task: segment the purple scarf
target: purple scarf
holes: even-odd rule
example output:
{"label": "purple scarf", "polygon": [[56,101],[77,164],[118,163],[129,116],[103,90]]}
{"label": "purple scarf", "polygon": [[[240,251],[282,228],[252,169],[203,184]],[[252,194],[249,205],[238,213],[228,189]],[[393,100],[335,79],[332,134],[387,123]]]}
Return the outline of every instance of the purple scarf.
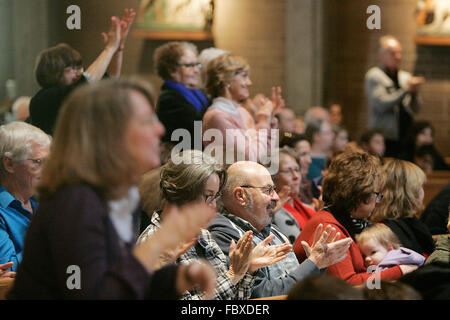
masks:
{"label": "purple scarf", "polygon": [[200,90],[196,89],[190,89],[186,88],[183,84],[170,80],[166,80],[163,85],[165,85],[181,94],[198,112],[202,111],[208,105],[208,101],[206,97]]}

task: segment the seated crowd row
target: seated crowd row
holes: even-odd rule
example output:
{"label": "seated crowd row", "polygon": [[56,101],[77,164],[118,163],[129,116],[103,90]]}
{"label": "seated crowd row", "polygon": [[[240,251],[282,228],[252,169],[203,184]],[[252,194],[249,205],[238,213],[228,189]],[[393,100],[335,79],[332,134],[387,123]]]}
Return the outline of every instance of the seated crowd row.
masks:
{"label": "seated crowd row", "polygon": [[[171,42],[156,49],[155,60],[158,73],[165,81],[157,103],[147,83],[137,78],[119,79],[124,44],[135,15],[133,10],[126,10],[123,18],[112,18],[104,50],[89,68],[83,73],[79,54],[67,45],[59,45],[43,52],[38,59],[36,75],[42,88],[30,101],[30,123],[15,121],[0,127],[1,180],[0,201],[0,277],[15,277],[14,286],[8,295],[9,299],[248,299],[290,294],[294,299],[302,282],[325,273],[354,286],[364,286],[371,277],[370,271],[378,272],[381,280],[396,280],[418,271],[426,264],[448,269],[448,236],[433,240],[429,226],[448,234],[448,198],[444,218],[424,214],[422,222],[416,217],[422,209],[426,176],[423,170],[412,162],[396,159],[382,163],[382,132],[375,131],[364,135],[360,147],[349,144],[347,131],[338,129],[333,132],[328,111],[319,107],[311,108],[305,116],[304,127],[296,125],[295,113],[284,105],[280,88],[274,87],[270,98],[261,95],[249,100],[249,67],[243,58],[217,49],[210,50],[205,74],[201,77],[196,48],[187,42]],[[69,279],[71,270],[81,270],[81,277],[72,284]],[[380,149],[371,155],[373,140],[378,135]],[[197,88],[200,77],[204,80],[207,95]],[[449,294],[448,283],[441,283],[440,293]],[[209,130],[214,140],[205,139]],[[181,146],[173,141],[182,137]],[[111,79],[103,79],[107,71]],[[51,69],[59,63],[59,70]]]}

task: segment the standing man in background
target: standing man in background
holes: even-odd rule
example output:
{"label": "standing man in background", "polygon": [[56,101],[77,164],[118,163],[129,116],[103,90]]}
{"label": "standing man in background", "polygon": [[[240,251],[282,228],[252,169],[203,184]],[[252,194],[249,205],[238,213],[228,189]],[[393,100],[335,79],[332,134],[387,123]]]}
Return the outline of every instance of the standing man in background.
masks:
{"label": "standing man in background", "polygon": [[386,148],[385,156],[390,157],[396,157],[400,154],[403,143],[408,134],[415,113],[419,112],[421,105],[421,100],[419,96],[419,86],[425,82],[424,77],[419,77],[413,76],[408,72],[399,69],[402,57],[402,46],[396,38],[390,35],[387,35],[380,38],[379,45],[380,66],[371,68],[365,75],[365,88],[369,109],[369,128],[375,128],[380,129],[384,132]]}

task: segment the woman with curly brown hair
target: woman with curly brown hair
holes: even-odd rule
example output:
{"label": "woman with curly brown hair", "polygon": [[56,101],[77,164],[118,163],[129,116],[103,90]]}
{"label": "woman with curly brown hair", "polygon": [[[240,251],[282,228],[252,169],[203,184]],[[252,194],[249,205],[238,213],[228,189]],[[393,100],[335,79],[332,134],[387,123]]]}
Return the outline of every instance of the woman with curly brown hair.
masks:
{"label": "woman with curly brown hair", "polygon": [[395,159],[386,163],[383,167],[384,174],[388,179],[382,191],[383,197],[370,219],[372,222],[382,222],[392,229],[404,246],[421,254],[427,255],[431,254],[434,249],[434,243],[427,227],[417,219],[417,215],[422,210],[424,194],[423,186],[426,180],[426,175],[418,166],[410,162],[402,160]]}
{"label": "woman with curly brown hair", "polygon": [[[303,246],[303,242],[312,243],[315,230],[320,223],[325,227],[330,224],[340,232],[343,237],[351,237],[355,239],[358,229],[353,219],[368,219],[375,207],[382,197],[380,191],[384,183],[381,167],[377,158],[361,151],[349,151],[338,155],[331,163],[323,182],[323,199],[325,207],[309,220],[294,244],[294,250],[300,263],[306,256]],[[363,255],[354,241],[349,248],[345,260],[328,267],[327,273],[334,275],[356,285],[362,284],[371,277],[364,265]],[[380,279],[394,280],[418,267],[400,265],[380,271]]]}

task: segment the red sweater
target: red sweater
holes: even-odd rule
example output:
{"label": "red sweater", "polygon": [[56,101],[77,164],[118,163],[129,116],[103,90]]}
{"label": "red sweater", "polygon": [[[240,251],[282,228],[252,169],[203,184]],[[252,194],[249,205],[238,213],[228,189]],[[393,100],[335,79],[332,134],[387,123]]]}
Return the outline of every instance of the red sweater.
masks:
{"label": "red sweater", "polygon": [[[353,285],[357,285],[364,284],[366,280],[373,275],[366,272],[366,269],[362,255],[358,247],[354,241],[350,247],[344,260],[328,267],[327,273],[345,280]],[[311,245],[314,238],[315,231],[318,225],[322,223],[324,227],[330,224],[341,233],[341,238],[350,237],[348,232],[335,218],[331,213],[325,211],[321,211],[310,219],[296,240],[294,246],[294,251],[300,264],[307,258],[300,241],[305,241]],[[387,280],[395,280],[402,276],[402,272],[399,266],[395,266],[384,270],[380,272],[380,278]]]}
{"label": "red sweater", "polygon": [[302,231],[306,224],[311,218],[311,217],[317,213],[315,210],[305,206],[299,199],[295,198],[293,198],[294,206],[292,206],[289,202],[288,200],[283,207],[286,210],[293,216],[299,225]]}

